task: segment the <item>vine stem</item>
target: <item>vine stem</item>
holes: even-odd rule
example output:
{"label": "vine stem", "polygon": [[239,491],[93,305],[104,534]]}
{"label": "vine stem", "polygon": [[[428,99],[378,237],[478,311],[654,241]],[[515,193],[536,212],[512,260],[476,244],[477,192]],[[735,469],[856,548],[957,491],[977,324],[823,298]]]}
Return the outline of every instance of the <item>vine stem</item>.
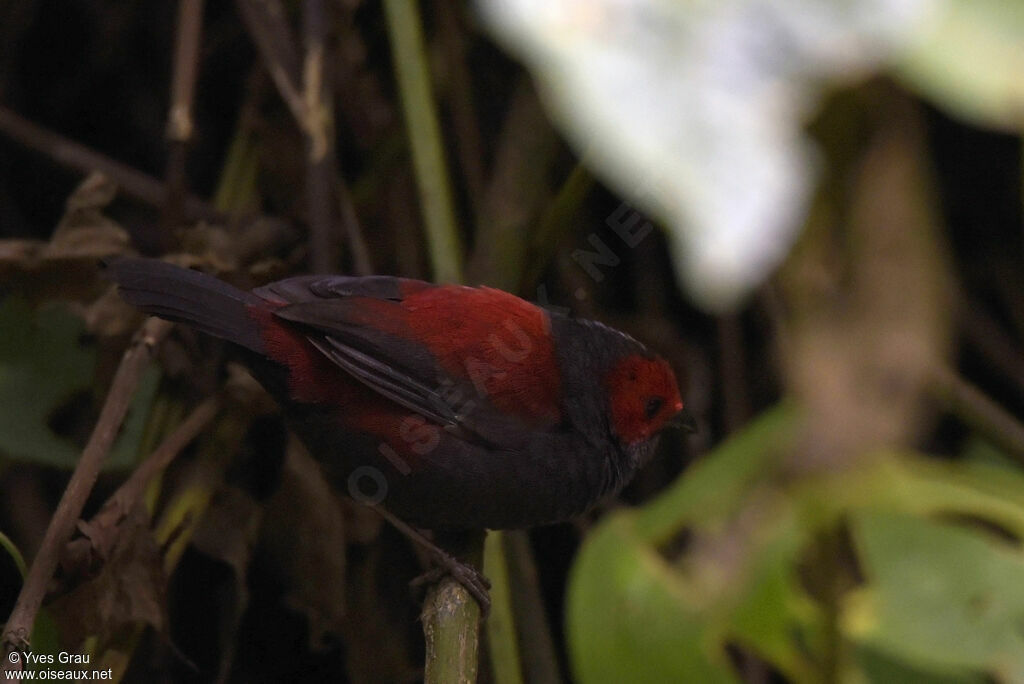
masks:
{"label": "vine stem", "polygon": [[73,533],[78,519],[123,421],[135,391],[156,347],[174,324],[151,317],[142,326],[120,363],[96,425],[63,494],[26,577],[2,636],[3,668],[21,670],[21,659],[15,658],[13,663],[8,656],[14,650],[27,650],[31,630],[46,593],[47,586],[57,567],[61,553]]}
{"label": "vine stem", "polygon": [[423,215],[435,281],[457,283],[462,281],[461,242],[457,228],[441,134],[431,83],[418,3],[414,0],[384,0],[389,29],[391,46]]}

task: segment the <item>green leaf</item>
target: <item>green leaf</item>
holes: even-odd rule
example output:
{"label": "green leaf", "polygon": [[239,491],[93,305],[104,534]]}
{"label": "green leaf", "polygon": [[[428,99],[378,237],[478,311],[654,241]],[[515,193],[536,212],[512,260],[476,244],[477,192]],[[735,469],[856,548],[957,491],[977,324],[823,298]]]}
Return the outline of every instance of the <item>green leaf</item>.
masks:
{"label": "green leaf", "polygon": [[[44,607],[38,611],[32,630],[30,642],[35,652],[40,653],[58,653],[60,646],[57,629],[49,609]],[[27,568],[23,556],[10,538],[0,531],[0,546],[12,559],[22,578],[27,574]]]}
{"label": "green leaf", "polygon": [[2,532],[0,532],[0,548],[4,549],[12,559],[20,574],[24,578],[26,571],[26,566],[23,557],[18,549],[11,539]]}
{"label": "green leaf", "polygon": [[156,366],[147,369],[141,377],[119,434],[104,465],[105,469],[117,470],[129,468],[145,456],[140,451],[150,411],[156,398],[162,373]]}
{"label": "green leaf", "polygon": [[762,526],[762,545],[748,559],[742,575],[743,583],[735,587],[737,599],[729,617],[730,638],[749,648],[778,669],[791,681],[810,681],[814,679],[806,654],[820,643],[824,622],[820,610],[807,594],[796,569],[809,538],[808,520],[799,518],[792,507],[786,507],[776,520]]}
{"label": "green leaf", "polygon": [[829,499],[839,508],[865,509],[870,508],[913,514],[920,517],[976,519],[993,528],[1002,528],[1010,535],[1024,539],[1024,477],[1003,467],[977,463],[964,465],[938,462],[909,454],[893,454],[891,458],[882,460],[869,472],[858,478],[846,478],[818,491],[819,496]]}
{"label": "green leaf", "polygon": [[985,684],[990,681],[982,674],[963,671],[941,674],[911,667],[904,662],[890,657],[872,648],[863,647],[856,649],[855,658],[867,682],[883,682],[887,684]]}
{"label": "green leaf", "polygon": [[[855,470],[780,481],[780,458],[795,447],[801,412],[789,404],[767,412],[685,472],[664,494],[642,508],[614,514],[593,530],[581,549],[571,577],[567,608],[568,637],[574,670],[582,682],[628,680],[734,681],[736,676],[724,655],[731,644],[757,655],[790,681],[818,681],[825,673],[818,670],[838,643],[841,674],[852,681],[926,682],[979,681],[995,672],[1005,681],[1024,681],[1024,551],[1015,540],[1024,538],[1024,476],[1000,464],[939,462],[908,453],[875,454]],[[841,591],[834,606],[819,604],[806,589],[807,551],[822,534],[833,534],[848,520],[858,564],[866,583]],[[837,609],[838,634],[829,628],[828,615]]]}
{"label": "green leaf", "polygon": [[68,467],[74,464],[80,450],[70,440],[56,436],[47,424],[54,412],[77,393],[89,387],[95,362],[95,352],[79,343],[85,327],[82,321],[60,306],[47,306],[35,312],[22,300],[8,296],[0,305],[0,394],[0,453],[12,459],[53,466]]}
{"label": "green leaf", "polygon": [[[96,358],[96,347],[83,343],[84,323],[61,305],[51,305],[35,310],[23,300],[9,296],[0,303],[0,383],[0,457],[53,467],[72,468],[76,463],[82,446],[52,432],[50,422],[55,413],[76,395],[89,389],[93,380]],[[157,390],[160,372],[153,367],[144,374],[119,435],[105,464],[105,468],[125,468],[138,461],[138,451],[149,410]]]}
{"label": "green leaf", "polygon": [[1024,554],[1018,546],[995,541],[969,527],[930,521],[902,513],[861,510],[851,518],[851,530],[869,586],[852,597],[847,617],[850,633],[871,648],[922,667],[948,671],[966,668],[997,671],[1007,680],[1019,681],[1024,674]]}
{"label": "green leaf", "polygon": [[645,541],[659,543],[669,538],[685,525],[700,521],[706,523],[722,519],[737,509],[748,489],[769,471],[774,464],[772,457],[780,455],[790,448],[796,432],[799,411],[792,405],[787,403],[769,410],[696,463],[664,493],[641,509],[636,526]]}
{"label": "green leaf", "polygon": [[970,468],[976,467],[981,471],[997,469],[1008,477],[1016,479],[1020,488],[1024,492],[1024,473],[1021,469],[1020,462],[1006,453],[985,437],[976,434],[968,439],[961,450],[959,462]]}
{"label": "green leaf", "polygon": [[[31,633],[31,645],[34,652],[38,653],[55,654],[61,651],[61,642],[59,630],[52,613],[48,607],[43,607],[38,611]],[[46,669],[45,665],[35,665],[30,669]]]}
{"label": "green leaf", "polygon": [[670,681],[732,682],[739,680],[731,671],[724,647],[708,638],[706,617],[699,608],[700,601],[681,581],[674,569],[653,549],[638,542],[631,513],[614,516],[589,536],[581,551],[571,578],[568,600],[568,636],[574,670],[579,682]]}
{"label": "green leaf", "polygon": [[[790,681],[817,681],[824,673],[817,670],[839,636],[853,644],[838,665],[853,681],[935,682],[972,681],[991,671],[1017,682],[1024,671],[1024,551],[1000,539],[1024,537],[1024,477],[1001,466],[940,463],[907,453],[878,454],[857,470],[782,483],[776,477],[779,456],[793,450],[801,412],[785,404],[766,413],[692,467],[668,491],[642,508],[613,515],[593,530],[581,550],[571,578],[567,609],[569,647],[575,671],[582,682],[636,678],[653,680],[732,681],[736,675],[723,655],[731,643],[757,655]],[[806,549],[821,533],[832,533],[847,519],[867,584],[842,593],[838,607],[839,635],[829,632],[828,607],[813,600],[805,585]]]}
{"label": "green leaf", "polygon": [[725,652],[730,641],[742,642],[776,664],[780,671],[798,677],[808,671],[793,635],[803,632],[817,615],[799,586],[794,568],[805,538],[796,511],[787,498],[776,493],[765,496],[755,546],[737,560],[738,567],[720,573],[717,568],[691,567],[689,555],[673,560],[661,551],[694,530],[717,530],[746,504],[748,493],[759,488],[775,457],[791,443],[798,413],[792,406],[783,405],[766,413],[690,469],[667,492],[643,508],[612,515],[590,534],[581,550],[571,577],[567,611],[569,644],[575,671],[580,681],[737,681]]}

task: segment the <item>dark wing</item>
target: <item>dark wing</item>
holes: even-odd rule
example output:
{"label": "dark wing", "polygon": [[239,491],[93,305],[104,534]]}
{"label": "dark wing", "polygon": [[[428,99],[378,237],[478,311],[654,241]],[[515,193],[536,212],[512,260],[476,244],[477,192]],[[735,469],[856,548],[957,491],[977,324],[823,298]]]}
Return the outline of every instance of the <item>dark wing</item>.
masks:
{"label": "dark wing", "polygon": [[253,294],[267,300],[283,304],[352,297],[363,297],[380,300],[399,301],[409,295],[435,286],[424,281],[390,276],[321,276],[313,275],[294,277],[274,282],[253,290]]}
{"label": "dark wing", "polygon": [[395,402],[443,426],[456,427],[460,425],[461,420],[457,413],[446,402],[438,391],[394,367],[342,342],[338,338],[329,336],[310,336],[310,341],[316,348],[334,363],[374,390]]}
{"label": "dark wing", "polygon": [[381,276],[362,278],[308,276],[281,281],[256,291],[261,297],[283,304],[274,310],[274,316],[306,329],[308,339],[326,358],[381,395],[443,426],[475,433],[484,438],[491,432],[504,438],[508,430],[522,430],[524,425],[549,425],[559,421],[560,386],[544,312],[502,291],[454,286],[435,286],[419,281]]}
{"label": "dark wing", "polygon": [[407,295],[433,286],[425,282],[388,276],[300,276],[269,284],[253,292],[263,298],[284,305],[274,311],[275,316],[310,329],[308,339],[325,357],[366,385],[395,402],[442,425],[456,425],[458,416],[435,389],[444,381],[438,376],[440,370],[423,353],[394,334],[396,325],[385,326],[389,332],[375,329],[371,323],[381,315],[373,311],[377,307],[394,315],[398,313],[397,304]]}

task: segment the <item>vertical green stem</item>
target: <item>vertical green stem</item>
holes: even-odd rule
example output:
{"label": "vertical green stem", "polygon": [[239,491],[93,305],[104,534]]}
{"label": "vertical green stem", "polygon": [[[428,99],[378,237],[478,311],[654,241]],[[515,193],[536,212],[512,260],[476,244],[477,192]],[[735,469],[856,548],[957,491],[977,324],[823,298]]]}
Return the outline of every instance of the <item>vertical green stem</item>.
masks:
{"label": "vertical green stem", "polygon": [[426,229],[434,279],[440,282],[462,282],[461,254],[462,248],[456,222],[439,124],[431,84],[418,4],[417,0],[385,0],[384,4],[389,26],[392,52]]}
{"label": "vertical green stem", "polygon": [[523,684],[523,676],[519,653],[510,582],[508,562],[504,552],[504,532],[492,531],[487,534],[484,545],[484,570],[492,584],[490,594],[491,602],[491,611],[487,620],[487,630],[493,677],[495,684]]}

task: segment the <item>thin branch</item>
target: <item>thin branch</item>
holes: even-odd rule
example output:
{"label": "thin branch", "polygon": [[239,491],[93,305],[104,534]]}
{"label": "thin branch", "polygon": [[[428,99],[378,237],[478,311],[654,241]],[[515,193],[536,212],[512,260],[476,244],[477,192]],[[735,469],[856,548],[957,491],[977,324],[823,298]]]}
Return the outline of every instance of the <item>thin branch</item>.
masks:
{"label": "thin branch", "polygon": [[171,104],[168,114],[166,134],[169,143],[167,165],[165,174],[166,190],[163,218],[164,226],[173,226],[181,222],[182,206],[187,190],[185,163],[188,145],[192,138],[194,126],[193,109],[195,86],[198,68],[200,41],[202,26],[203,0],[180,0],[176,34],[173,73],[171,89]]}
{"label": "thin branch", "polygon": [[933,370],[931,380],[931,390],[942,400],[947,403],[951,411],[1018,461],[1024,462],[1024,425],[1018,419],[949,367],[941,366]]}
{"label": "thin branch", "polygon": [[439,282],[462,282],[462,247],[456,221],[442,139],[431,82],[418,3],[414,0],[385,0],[384,4],[388,22],[393,61],[400,92],[430,254],[434,279]]}
{"label": "thin branch", "polygon": [[[73,533],[78,518],[122,423],[140,379],[152,356],[154,349],[172,327],[171,323],[151,317],[142,327],[123,357],[116,373],[97,423],[62,496],[20,592],[17,601],[3,632],[3,668],[13,666],[7,655],[14,650],[26,650],[32,627],[46,592],[47,585],[56,570],[62,550]],[[20,663],[13,665],[20,668]]]}
{"label": "thin branch", "polygon": [[348,245],[352,252],[352,269],[355,275],[369,275],[375,272],[369,250],[364,238],[356,212],[352,196],[339,171],[335,167],[335,184],[338,194],[341,224],[348,241]]}
{"label": "thin branch", "polygon": [[336,206],[332,195],[336,178],[334,171],[334,142],[330,63],[326,56],[326,40],[329,23],[324,0],[304,0],[302,7],[302,31],[304,47],[303,82],[304,118],[299,122],[307,136],[306,157],[306,186],[307,214],[310,231],[310,258],[312,270],[318,274],[333,271],[332,244],[331,237]]}
{"label": "thin branch", "polygon": [[556,254],[558,246],[578,218],[580,207],[595,184],[594,179],[582,164],[577,164],[568,176],[542,213],[536,229],[531,236],[527,249],[524,272],[520,280],[519,291],[531,291]]}
{"label": "thin branch", "polygon": [[514,290],[520,282],[524,271],[528,241],[550,192],[549,176],[558,146],[558,139],[531,84],[523,80],[517,86],[496,146],[494,168],[485,192],[479,203],[474,249],[466,270],[472,284],[484,283],[507,290]]}
{"label": "thin branch", "polygon": [[295,119],[301,124],[306,120],[305,105],[299,90],[300,75],[300,63],[295,41],[287,24],[282,3],[278,0],[236,0],[236,6],[251,37],[254,42],[279,93]]}
{"label": "thin branch", "polygon": [[456,579],[455,565],[473,567],[482,565],[485,531],[467,533],[469,537],[459,537],[463,551],[457,559],[409,525],[382,507],[373,506],[373,510],[404,535],[429,553],[437,564],[435,571],[414,580],[414,584],[433,581],[435,575],[442,578],[430,587],[425,598],[421,614],[426,645],[425,683],[432,684],[440,682],[464,682],[470,684],[476,681],[481,610],[481,600],[489,607],[490,603],[486,595],[491,586],[486,579],[477,573],[476,599],[464,580]]}
{"label": "thin branch", "polygon": [[133,509],[137,502],[141,500],[149,483],[155,475],[161,472],[200,434],[219,412],[223,402],[218,394],[203,400],[177,427],[133,472],[110,497],[90,522],[94,524],[112,523]]}
{"label": "thin branch", "polygon": [[[166,197],[166,188],[162,182],[125,164],[121,163],[27,120],[7,108],[0,106],[0,133],[28,148],[42,153],[61,165],[85,174],[98,171],[110,178],[128,195],[155,207],[160,207]],[[188,196],[183,203],[186,220],[204,220],[222,223],[225,219],[223,214],[199,198]]]}
{"label": "thin branch", "polygon": [[329,24],[325,0],[310,0],[303,5],[304,59],[300,67],[298,46],[287,23],[283,6],[278,0],[235,0],[238,10],[278,91],[307,140],[307,206],[311,237],[311,264],[314,271],[321,272],[334,270],[330,236],[337,215],[352,253],[354,269],[359,274],[372,274],[372,266],[350,194],[338,169],[334,151],[332,79],[327,69],[332,61],[327,58],[326,35]]}
{"label": "thin branch", "polygon": [[[121,525],[137,507],[142,505],[146,489],[153,477],[164,470],[206,427],[218,413],[222,405],[221,397],[217,395],[205,400],[145,459],[107,500],[97,513],[89,521],[78,521],[77,526],[84,536],[74,538],[65,545],[60,560],[61,568],[88,568],[90,573],[111,557],[121,534]],[[75,584],[78,580],[78,573],[72,572],[61,576],[66,586]]]}
{"label": "thin branch", "polygon": [[976,302],[971,302],[961,307],[962,329],[967,340],[1001,373],[1016,386],[1017,392],[1024,392],[1024,358],[1010,337],[996,321]]}
{"label": "thin branch", "polygon": [[184,142],[191,140],[194,128],[193,113],[194,97],[198,68],[202,26],[202,17],[204,0],[180,0],[171,91],[171,105],[168,116],[166,135],[169,140]]}
{"label": "thin branch", "polygon": [[471,75],[466,62],[466,32],[460,14],[465,8],[459,3],[439,2],[434,5],[439,27],[438,36],[446,58],[447,70],[450,78],[449,91],[449,100],[453,125],[456,132],[455,144],[467,192],[473,203],[474,210],[483,197],[484,183],[484,147],[478,123],[478,118],[473,96]]}

